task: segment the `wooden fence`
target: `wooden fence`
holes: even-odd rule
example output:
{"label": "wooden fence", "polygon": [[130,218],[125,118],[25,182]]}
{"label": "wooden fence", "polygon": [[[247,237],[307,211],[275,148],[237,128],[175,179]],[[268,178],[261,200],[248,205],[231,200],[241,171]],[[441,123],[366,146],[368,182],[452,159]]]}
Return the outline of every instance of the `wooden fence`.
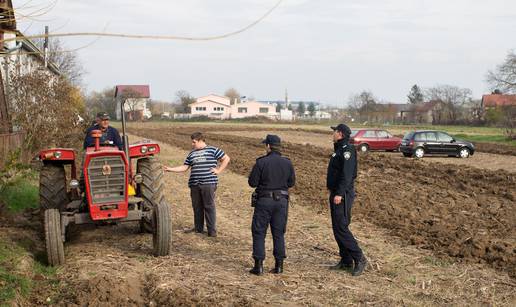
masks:
{"label": "wooden fence", "polygon": [[[17,133],[0,134],[0,169],[3,168],[6,162],[9,158],[11,153],[22,148],[22,145],[24,141],[25,134],[22,132],[15,132]],[[26,161],[28,158],[28,154],[23,152],[21,154],[22,161]]]}

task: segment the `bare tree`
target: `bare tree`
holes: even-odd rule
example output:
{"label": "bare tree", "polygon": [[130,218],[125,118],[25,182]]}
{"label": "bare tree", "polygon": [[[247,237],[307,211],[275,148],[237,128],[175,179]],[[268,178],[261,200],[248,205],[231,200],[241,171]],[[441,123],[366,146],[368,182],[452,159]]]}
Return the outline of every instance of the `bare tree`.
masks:
{"label": "bare tree", "polygon": [[142,94],[137,91],[131,88],[127,88],[122,91],[122,92],[120,96],[121,102],[125,102],[124,111],[127,109],[128,111],[128,120],[136,120],[138,119],[143,120],[143,113],[141,117],[137,115],[137,107],[139,107],[140,103],[140,98],[142,98]]}
{"label": "bare tree", "polygon": [[490,86],[492,90],[498,90],[502,92],[509,93],[516,93],[516,53],[513,51],[509,51],[504,62],[496,67],[495,71],[488,71],[486,80]]}
{"label": "bare tree", "polygon": [[116,118],[116,101],[114,97],[114,93],[115,91],[113,87],[109,87],[99,92],[94,91],[88,94],[86,98],[86,104],[89,114],[93,115],[99,112],[107,112],[112,118]]}
{"label": "bare tree", "polygon": [[27,74],[14,76],[10,81],[10,86],[14,89],[11,94],[10,112],[13,124],[26,133],[24,148],[28,153],[33,153],[38,150],[52,146],[80,148],[80,144],[83,138],[83,130],[88,123],[79,119],[84,117],[84,100],[80,90],[72,85],[67,79],[55,76],[45,70],[35,70]]}
{"label": "bare tree", "polygon": [[351,113],[357,117],[361,121],[369,121],[372,119],[372,115],[376,108],[377,100],[371,91],[364,91],[359,94],[352,96],[351,97],[348,103],[349,107]]}
{"label": "bare tree", "polygon": [[190,104],[195,102],[196,101],[195,97],[191,96],[188,91],[184,90],[180,90],[175,93],[176,96],[180,107],[175,110],[179,112],[180,113],[188,113],[190,112],[190,108],[189,106]]}
{"label": "bare tree", "polygon": [[230,88],[225,91],[224,95],[230,99],[230,104],[232,105],[236,103],[240,103],[241,101],[241,97],[239,92],[234,88]]}
{"label": "bare tree", "polygon": [[456,86],[448,85],[439,85],[432,88],[427,88],[426,93],[427,99],[438,102],[442,103],[443,107],[444,123],[448,123],[455,124],[460,118],[463,114],[462,113],[464,110],[464,105],[471,101],[472,90],[465,88],[461,88]]}
{"label": "bare tree", "polygon": [[[54,63],[63,75],[69,80],[72,85],[81,85],[85,71],[79,59],[76,51],[71,51],[66,49],[65,45],[57,38],[50,38],[48,48],[48,58],[49,62]],[[34,42],[42,51],[44,48],[44,38],[34,38]]]}

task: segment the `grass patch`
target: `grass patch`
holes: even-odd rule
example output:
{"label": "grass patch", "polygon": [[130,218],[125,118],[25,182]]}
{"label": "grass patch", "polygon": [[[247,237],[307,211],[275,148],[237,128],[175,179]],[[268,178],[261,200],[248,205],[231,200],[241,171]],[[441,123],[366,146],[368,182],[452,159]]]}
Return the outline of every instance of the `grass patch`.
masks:
{"label": "grass patch", "polygon": [[448,261],[431,256],[427,256],[423,259],[425,263],[433,265],[433,266],[446,267],[452,264]]}
{"label": "grass patch", "polygon": [[455,134],[454,137],[464,140],[472,142],[481,142],[496,143],[500,143],[513,146],[516,146],[516,141],[512,140],[508,140],[506,136],[502,135],[473,135],[459,134]]}
{"label": "grass patch", "polygon": [[10,301],[14,299],[18,293],[25,297],[29,295],[32,287],[32,283],[31,279],[14,271],[19,260],[23,257],[25,252],[23,249],[13,244],[10,244],[6,242],[0,241],[0,306],[8,305]]}
{"label": "grass patch", "polygon": [[39,192],[37,182],[37,175],[33,172],[26,172],[15,176],[17,177],[11,179],[4,185],[0,187],[0,202],[4,203],[9,211],[13,213],[17,213],[29,208],[37,208],[39,203]]}

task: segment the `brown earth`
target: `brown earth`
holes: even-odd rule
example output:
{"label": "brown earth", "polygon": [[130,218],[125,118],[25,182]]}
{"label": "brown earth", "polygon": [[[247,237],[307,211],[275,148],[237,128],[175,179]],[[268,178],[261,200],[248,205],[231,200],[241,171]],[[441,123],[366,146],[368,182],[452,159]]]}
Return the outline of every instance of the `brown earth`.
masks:
{"label": "brown earth", "polygon": [[[369,177],[384,180],[386,174],[394,178],[398,174],[376,164],[383,164],[379,157],[361,161],[362,170],[357,186],[359,193],[354,209],[355,215],[351,228],[372,264],[363,276],[356,278],[345,272],[328,271],[328,267],[338,260],[337,247],[331,233],[331,224],[326,209],[324,191],[316,188],[307,188],[307,184],[319,185],[323,181],[316,163],[310,163],[302,154],[325,165],[327,150],[311,146],[287,145],[286,151],[293,159],[298,171],[298,185],[293,193],[288,225],[286,271],[283,275],[266,274],[258,278],[247,273],[252,265],[250,228],[252,209],[249,205],[251,190],[247,185],[247,173],[255,156],[263,150],[254,139],[213,136],[209,139],[211,144],[219,145],[233,158],[228,171],[222,174],[216,197],[219,237],[210,239],[206,235],[183,232],[192,227],[192,212],[187,184],[188,174],[167,174],[165,178],[167,199],[171,205],[173,226],[172,251],[171,256],[156,258],[151,256],[152,239],[149,234],[140,234],[136,224],[82,228],[72,231],[71,238],[65,245],[66,264],[58,269],[59,282],[49,288],[35,289],[27,305],[83,306],[215,306],[239,305],[252,306],[275,305],[300,305],[323,306],[327,305],[424,306],[452,305],[461,306],[481,305],[512,306],[516,303],[516,284],[507,272],[490,267],[480,258],[468,257],[466,262],[447,256],[440,257],[443,247],[421,234],[422,244],[407,244],[411,240],[400,235],[408,233],[383,224],[388,214],[380,213],[381,204],[378,199],[392,205],[388,199],[393,193],[385,189],[382,196],[364,192],[364,188],[376,187]],[[33,214],[33,222],[26,221],[19,225],[16,218],[11,225],[2,225],[0,231],[13,240],[33,240],[26,248],[38,258],[45,247]],[[161,160],[172,165],[182,164],[187,151],[161,142]],[[188,148],[188,131],[165,134],[155,130],[144,133],[154,135],[182,148]],[[486,171],[487,184],[466,182],[469,188],[484,198],[481,188],[497,181]],[[410,189],[422,189],[422,195],[428,197],[427,183],[415,179]],[[268,254],[265,265],[269,270],[273,264],[271,253],[272,245],[268,236],[266,243]],[[413,229],[415,233],[425,231],[414,223],[406,223],[404,217],[399,224]],[[394,206],[383,210],[401,215],[409,208]],[[514,229],[513,218],[505,210],[507,218],[498,220]],[[502,238],[507,240],[497,223],[493,230]],[[450,194],[454,186],[440,188],[446,184],[439,182],[438,187]],[[465,220],[461,223],[466,227],[482,224]],[[450,225],[450,220],[445,218],[442,225]],[[421,222],[416,212],[414,219]],[[427,202],[422,199],[420,208]],[[476,219],[476,214],[469,217]]]}
{"label": "brown earth", "polygon": [[[516,276],[516,201],[516,174],[507,172],[480,170],[462,166],[446,165],[445,169],[439,164],[424,163],[411,159],[390,159],[388,155],[374,155],[360,156],[359,163],[360,167],[356,185],[357,193],[355,204],[355,214],[370,222],[387,229],[406,243],[433,250],[436,255],[454,257],[454,260],[487,263],[496,268],[506,271],[512,276]],[[294,192],[295,197],[307,206],[313,207],[320,211],[326,207],[327,193],[324,185],[328,155],[332,152],[319,147],[286,143],[283,151],[294,163],[298,180]],[[263,147],[257,139],[212,133],[208,135],[209,143],[223,148],[232,159],[230,170],[244,176],[248,175],[256,157],[263,154]],[[163,142],[176,145],[186,149],[190,148],[189,136],[191,132],[184,129],[164,131],[160,129],[148,129],[140,132],[132,129],[131,132]]]}

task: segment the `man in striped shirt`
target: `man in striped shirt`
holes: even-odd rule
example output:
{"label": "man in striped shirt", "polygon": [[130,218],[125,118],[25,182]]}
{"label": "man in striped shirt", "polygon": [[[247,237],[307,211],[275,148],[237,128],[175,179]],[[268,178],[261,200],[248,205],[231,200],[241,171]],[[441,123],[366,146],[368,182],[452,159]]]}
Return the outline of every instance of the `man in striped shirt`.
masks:
{"label": "man in striped shirt", "polygon": [[191,192],[192,205],[194,214],[194,231],[198,233],[202,233],[204,229],[204,219],[206,223],[209,237],[217,237],[216,221],[215,192],[217,187],[218,179],[217,175],[221,173],[227,166],[230,160],[229,156],[220,149],[206,144],[203,134],[199,132],[196,132],[191,135],[192,145],[192,150],[186,158],[183,166],[171,167],[165,166],[164,170],[170,172],[184,172],[191,169],[190,177],[188,182]]}

